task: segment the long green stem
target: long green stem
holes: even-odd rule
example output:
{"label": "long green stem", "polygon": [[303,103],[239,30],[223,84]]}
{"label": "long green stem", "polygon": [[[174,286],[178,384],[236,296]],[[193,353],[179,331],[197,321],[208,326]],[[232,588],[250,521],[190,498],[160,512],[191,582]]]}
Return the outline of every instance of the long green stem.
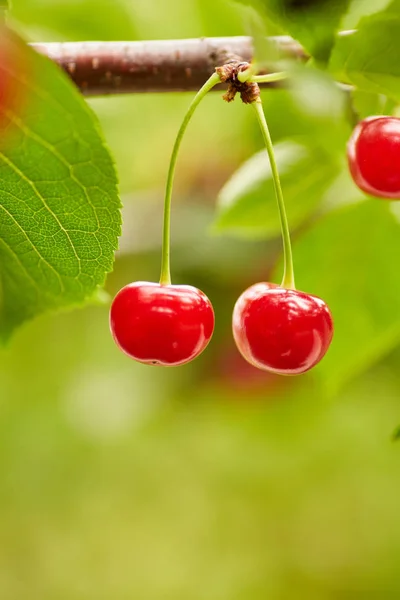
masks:
{"label": "long green stem", "polygon": [[220,83],[220,76],[215,72],[206,82],[198,92],[192,101],[184,118],[177,135],[172,151],[167,179],[164,208],[162,251],[160,285],[168,285],[171,283],[170,269],[170,232],[171,210],[171,203],[173,183],[178,153],[183,137],[189,122],[196,108],[204,97],[216,84]]}
{"label": "long green stem", "polygon": [[252,105],[256,113],[257,117],[264,139],[271,167],[278,206],[280,218],[282,234],[284,254],[284,271],[282,285],[283,287],[295,289],[295,285],[292,253],[290,236],[287,217],[284,202],[279,175],[274,153],[273,146],[268,126],[265,117],[261,100],[259,97]]}
{"label": "long green stem", "polygon": [[267,83],[279,81],[286,79],[288,76],[288,72],[277,72],[260,75],[253,75],[255,66],[250,65],[247,69],[238,73],[237,77],[239,81],[243,83],[249,81],[247,82],[262,83]]}
{"label": "long green stem", "polygon": [[287,78],[288,74],[285,72],[275,72],[277,73],[273,73],[262,75],[253,75],[250,79],[249,81],[257,83],[264,83],[275,82],[283,80]]}

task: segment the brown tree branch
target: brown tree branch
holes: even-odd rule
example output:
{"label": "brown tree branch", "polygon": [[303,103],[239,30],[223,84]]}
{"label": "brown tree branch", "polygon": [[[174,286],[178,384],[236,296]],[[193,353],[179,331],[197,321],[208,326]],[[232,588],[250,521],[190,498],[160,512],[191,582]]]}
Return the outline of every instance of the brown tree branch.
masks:
{"label": "brown tree branch", "polygon": [[[84,42],[48,43],[32,44],[35,49],[46,55],[60,65],[86,96],[127,93],[185,91],[198,90],[217,67],[225,63],[230,57],[235,56],[245,61],[250,61],[253,54],[252,41],[250,37],[229,37],[176,40],[120,42]],[[289,37],[271,38],[280,53],[301,59],[307,57],[301,46]]]}

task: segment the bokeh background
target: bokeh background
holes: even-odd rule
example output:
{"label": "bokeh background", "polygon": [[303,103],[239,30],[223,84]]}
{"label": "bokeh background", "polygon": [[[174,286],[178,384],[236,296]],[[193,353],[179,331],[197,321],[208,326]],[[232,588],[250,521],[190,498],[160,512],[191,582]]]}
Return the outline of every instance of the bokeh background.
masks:
{"label": "bokeh background", "polygon": [[[95,306],[40,318],[18,330],[8,347],[0,350],[0,598],[7,600],[286,600],[387,600],[400,598],[400,446],[390,438],[400,419],[399,337],[394,334],[384,343],[370,335],[370,352],[352,368],[337,367],[342,350],[357,357],[366,343],[342,332],[327,369],[295,379],[273,377],[247,366],[234,347],[230,329],[231,310],[238,295],[249,284],[273,276],[280,249],[278,236],[217,234],[214,224],[217,193],[242,162],[263,147],[251,110],[237,102],[227,106],[217,92],[206,99],[190,125],[178,166],[173,211],[173,280],[201,287],[215,304],[216,333],[207,351],[190,366],[166,370],[135,364],[117,350],[108,331],[108,306]],[[90,100],[116,161],[124,210],[124,229],[114,271],[107,280],[107,291],[112,295],[129,280],[158,280],[164,185],[173,139],[192,94],[154,94]],[[158,39],[248,34],[253,15],[248,9],[225,0],[13,0],[12,23],[30,41]],[[315,88],[308,79],[306,90],[263,92],[274,140],[302,139],[310,147],[343,150],[350,128],[344,110],[332,111],[332,91],[328,83],[315,111]],[[350,242],[352,262],[335,271],[327,269],[335,312],[348,303],[336,281],[350,280],[362,250],[356,237]],[[302,241],[296,280],[314,294],[326,289],[319,280],[310,283],[313,246],[305,262]],[[376,11],[376,1],[356,0],[344,25],[351,27],[369,4]],[[341,237],[326,237],[328,265],[342,243]],[[370,275],[374,286],[382,285],[372,265]],[[391,312],[382,295],[379,310]]]}

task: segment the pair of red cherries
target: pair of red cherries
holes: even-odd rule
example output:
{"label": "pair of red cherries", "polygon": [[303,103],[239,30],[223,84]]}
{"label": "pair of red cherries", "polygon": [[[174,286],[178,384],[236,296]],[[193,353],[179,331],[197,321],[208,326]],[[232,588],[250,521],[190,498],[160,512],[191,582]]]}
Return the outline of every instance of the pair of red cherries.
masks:
{"label": "pair of red cherries", "polygon": [[[294,289],[289,289],[270,283],[257,283],[246,290],[236,302],[233,313],[233,335],[238,348],[245,359],[254,366],[271,372],[286,375],[296,375],[306,372],[318,363],[327,352],[333,336],[333,321],[329,308],[322,299]],[[214,327],[214,312],[210,301],[204,293],[192,286],[178,285],[165,285],[147,282],[134,282],[121,289],[113,301],[110,314],[111,331],[118,346],[129,356],[142,363],[169,366],[182,365],[196,358],[206,347],[211,339]],[[347,150],[350,171],[355,182],[366,193],[389,199],[400,198],[400,119],[392,117],[371,117],[359,123],[351,136]]]}

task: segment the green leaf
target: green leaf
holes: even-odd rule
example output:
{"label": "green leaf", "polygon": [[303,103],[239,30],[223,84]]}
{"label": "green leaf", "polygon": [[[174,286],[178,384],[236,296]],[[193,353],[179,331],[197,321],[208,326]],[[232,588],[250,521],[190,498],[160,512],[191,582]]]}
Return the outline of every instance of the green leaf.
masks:
{"label": "green leaf", "polygon": [[358,23],[361,18],[386,9],[391,0],[352,0],[348,11],[343,20],[342,25],[343,30],[355,29],[357,27]]}
{"label": "green leaf", "polygon": [[12,60],[3,61],[0,67],[0,75],[2,79],[11,75],[12,97],[0,116],[0,336],[5,340],[19,324],[45,311],[67,307],[90,299],[104,282],[106,273],[111,270],[120,228],[120,204],[117,192],[114,166],[102,139],[96,119],[78,92],[63,73],[46,58],[34,52],[12,33],[7,33],[7,44]]}
{"label": "green leaf", "polygon": [[386,112],[387,102],[386,97],[380,94],[368,92],[358,89],[354,89],[351,93],[351,98],[354,110],[358,120],[361,120],[369,116],[387,114]]}
{"label": "green leaf", "polygon": [[[333,315],[335,327],[334,339],[326,356],[314,372],[328,391],[334,393],[347,381],[379,360],[400,342],[400,272],[394,259],[400,255],[400,213],[396,215],[397,205],[374,199],[333,212],[318,223],[293,245],[297,288],[321,297],[329,304]],[[281,276],[281,267],[274,278],[278,281]]]}
{"label": "green leaf", "polygon": [[326,62],[329,58],[330,53],[334,43],[335,33],[339,28],[342,17],[347,11],[350,0],[238,0],[247,4],[251,4],[263,15],[282,28],[283,32],[289,34],[300,42],[311,55],[319,61]]}
{"label": "green leaf", "polygon": [[332,54],[330,64],[330,70],[337,79],[371,93],[386,95],[400,103],[400,1],[397,0],[391,4],[387,10],[362,19],[356,31],[348,35],[339,37]]}
{"label": "green leaf", "polygon": [[[217,205],[217,215],[214,229],[219,232],[229,232],[254,238],[276,236],[280,231],[280,224],[272,175],[267,153],[263,150],[252,157],[237,170],[220,192]],[[313,149],[293,142],[280,142],[274,147],[290,224],[292,228],[296,228],[313,212],[320,201],[324,192],[337,174],[337,166],[333,159],[317,148]]]}

